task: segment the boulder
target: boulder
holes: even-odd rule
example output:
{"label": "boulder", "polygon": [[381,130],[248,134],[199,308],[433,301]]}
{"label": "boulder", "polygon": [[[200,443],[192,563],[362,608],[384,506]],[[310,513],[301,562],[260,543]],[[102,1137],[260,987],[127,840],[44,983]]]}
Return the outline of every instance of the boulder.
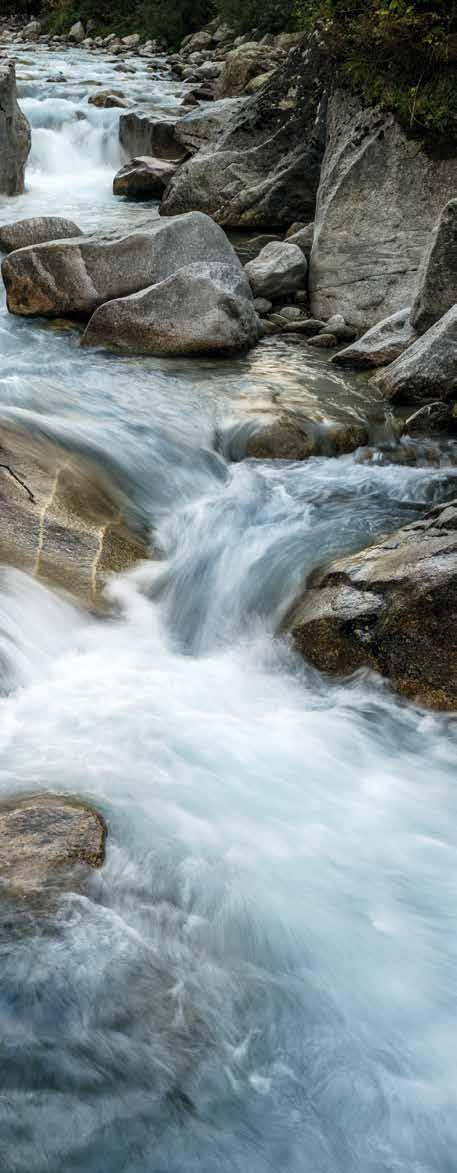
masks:
{"label": "boulder", "polygon": [[161,209],[164,215],[173,215],[195,208],[206,212],[227,228],[287,229],[294,220],[313,219],[316,195],[325,138],[325,83],[328,64],[314,38],[306,46],[292,51],[283,66],[275,72],[268,86],[246,101],[214,143],[206,146],[183,166],[169,185]]}
{"label": "boulder", "polygon": [[368,442],[368,432],[366,426],[355,420],[347,423],[333,421],[325,424],[316,422],[291,413],[265,424],[254,426],[247,443],[246,452],[247,457],[262,459],[281,459],[299,461],[318,455],[337,456],[354,451]]}
{"label": "boulder", "polygon": [[73,24],[68,33],[68,39],[76,43],[82,43],[85,38],[85,30],[83,25],[81,21],[78,21]]}
{"label": "boulder", "polygon": [[121,40],[122,45],[128,48],[135,48],[140,44],[141,38],[139,34],[135,33],[128,35],[124,36]]}
{"label": "boulder", "polygon": [[411,318],[414,328],[420,333],[425,332],[449,310],[457,301],[457,199],[452,199],[444,208],[433,231],[419,270],[417,293],[413,304]]}
{"label": "boulder", "polygon": [[278,55],[272,54],[271,49],[256,42],[249,42],[234,49],[227,55],[222,72],[219,78],[217,90],[220,97],[234,97],[242,94],[252,78],[269,70],[273,63],[277,64]]}
{"label": "boulder", "polygon": [[53,240],[78,237],[82,234],[78,226],[71,221],[58,217],[33,217],[0,226],[0,250],[8,253],[29,246]]}
{"label": "boulder", "polygon": [[88,104],[104,109],[111,108],[127,108],[129,103],[119,91],[98,91],[98,92],[90,96],[88,100]]}
{"label": "boulder", "polygon": [[113,182],[113,194],[120,196],[124,196],[132,200],[160,199],[163,194],[168,183],[176,171],[177,164],[170,161],[151,157],[137,157],[120,169],[115,176]]}
{"label": "boulder", "polygon": [[242,271],[232,264],[203,261],[184,266],[164,280],[134,295],[105,303],[93,315],[82,338],[82,345],[89,346],[111,345],[127,352],[172,355],[237,352],[246,349],[257,341],[260,333],[260,323],[254,307],[249,285]]}
{"label": "boulder", "polygon": [[31,141],[30,127],[18,104],[17,99],[15,67],[12,63],[2,62],[0,66],[0,194],[11,196],[21,194],[24,190],[25,165],[30,151]]}
{"label": "boulder", "polygon": [[121,239],[84,238],[34,246],[12,253],[3,260],[2,273],[7,291],[7,302],[10,312],[27,316],[41,315],[54,317],[77,314],[88,317],[101,303],[137,292],[165,279],[183,266],[204,260],[232,265],[237,272],[242,272],[238,259],[224,232],[209,218],[197,212],[167,220],[163,219],[152,220],[148,231],[131,233]]}
{"label": "boulder", "polygon": [[226,132],[233,122],[235,115],[239,115],[246,102],[246,98],[228,98],[216,101],[206,108],[197,108],[176,122],[174,129],[175,137],[185,151],[191,155],[218,137],[222,131]]}
{"label": "boulder", "polygon": [[388,677],[395,690],[417,703],[437,709],[457,710],[457,506],[455,502],[434,507],[422,520],[404,527],[394,534],[359,552],[334,561],[325,569],[313,575],[304,594],[288,615],[284,624],[299,651],[320,670],[344,676],[362,667],[369,667]]}
{"label": "boulder", "polygon": [[129,158],[144,156],[176,161],[187,157],[187,149],[177,138],[175,134],[175,123],[169,120],[153,118],[133,112],[121,116],[119,122],[119,137],[121,145]]}
{"label": "boulder", "polygon": [[2,423],[0,427],[0,496],[2,524],[0,528],[0,560],[65,591],[84,604],[101,611],[109,609],[104,592],[107,575],[132,567],[140,559],[147,557],[147,546],[144,535],[133,530],[126,520],[120,492],[109,477],[92,461],[65,449],[52,441],[13,425]]}
{"label": "boulder", "polygon": [[424,402],[439,399],[447,400],[457,398],[457,304],[444,317],[421,336],[398,359],[375,376],[373,380],[386,398]]}
{"label": "boulder", "polygon": [[364,330],[412,302],[415,294],[417,273],[430,232],[442,207],[457,190],[457,157],[432,158],[404,133],[391,114],[363,107],[358,99],[345,91],[336,91],[328,101],[327,138],[318,196],[309,277],[311,313],[325,319],[335,312],[341,312],[349,323]]}
{"label": "boulder", "polygon": [[37,40],[41,32],[41,25],[40,21],[36,20],[32,20],[26,25],[22,31],[23,33],[23,37],[25,40],[32,41]]}
{"label": "boulder", "polygon": [[295,245],[286,242],[272,241],[264,247],[255,259],[249,262],[245,267],[245,271],[253,291],[256,297],[277,298],[285,293],[290,293],[303,286],[306,280],[307,266],[305,258],[301,250]]}
{"label": "boulder", "polygon": [[402,426],[402,436],[427,437],[432,433],[442,433],[455,432],[457,425],[457,404],[447,403],[439,400],[424,405],[418,409],[405,420]]}
{"label": "boulder", "polygon": [[335,335],[325,330],[316,336],[312,336],[307,339],[309,345],[321,349],[330,349],[335,348],[338,344],[338,340]]}
{"label": "boulder", "polygon": [[312,222],[307,225],[299,228],[294,232],[288,232],[285,239],[290,243],[297,245],[301,249],[305,256],[308,264],[309,264],[312,248],[314,233],[314,222]]}
{"label": "boulder", "polygon": [[12,799],[0,805],[0,888],[2,899],[30,900],[53,889],[61,890],[79,884],[88,868],[100,868],[104,862],[107,831],[105,821],[97,811],[79,799],[46,793]]}
{"label": "boulder", "polygon": [[338,365],[359,368],[372,368],[386,365],[391,363],[413,344],[418,335],[411,325],[410,308],[404,308],[378,323],[368,331],[359,339],[332,357],[332,362]]}

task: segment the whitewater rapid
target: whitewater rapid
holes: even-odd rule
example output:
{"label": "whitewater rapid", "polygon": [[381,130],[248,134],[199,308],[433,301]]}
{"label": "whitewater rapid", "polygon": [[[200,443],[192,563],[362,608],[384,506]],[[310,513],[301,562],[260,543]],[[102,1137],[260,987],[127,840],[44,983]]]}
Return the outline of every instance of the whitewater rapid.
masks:
{"label": "whitewater rapid", "polygon": [[[80,350],[78,331],[8,317],[2,300],[0,316],[0,410],[103,460],[122,485],[132,509],[152,526],[165,557],[111,582],[118,618],[98,621],[19,572],[4,569],[0,579],[0,795],[45,789],[86,796],[109,822],[107,862],[86,896],[65,895],[52,933],[16,934],[12,923],[0,924],[0,1167],[7,1173],[349,1173],[454,1173],[456,1145],[456,740],[453,721],[396,700],[385,683],[365,672],[348,682],[329,682],[301,661],[275,633],[289,603],[314,565],[416,517],[424,505],[448,495],[457,476],[453,463],[406,465],[358,461],[354,455],[299,463],[236,461],[240,411],[285,387],[292,401],[362,409],[367,395],[364,381],[344,378],[304,346],[269,339],[239,361],[136,359]],[[21,102],[33,127],[26,195],[0,203],[2,221],[43,213],[70,216],[85,230],[122,230],[147,221],[155,209],[114,200],[111,176],[120,163],[116,112],[88,106],[92,79],[123,89],[143,108],[173,114],[183,90],[162,67],[152,74],[138,58],[134,76],[82,51],[21,50],[18,73]]]}

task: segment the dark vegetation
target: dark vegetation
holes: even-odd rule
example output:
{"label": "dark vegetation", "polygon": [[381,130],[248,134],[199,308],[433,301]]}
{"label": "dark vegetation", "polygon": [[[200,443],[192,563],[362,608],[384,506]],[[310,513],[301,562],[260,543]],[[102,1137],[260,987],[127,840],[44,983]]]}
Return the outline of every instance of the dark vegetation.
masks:
{"label": "dark vegetation", "polygon": [[[248,33],[260,39],[264,34],[318,28],[335,61],[340,77],[369,101],[393,110],[401,122],[412,134],[445,148],[457,143],[457,0],[129,0],[77,0],[18,0],[15,11],[39,11],[41,4],[49,27],[58,32],[67,30],[76,19],[91,20],[93,33],[139,31],[143,36],[161,38],[169,46],[176,47],[185,35],[197,30],[216,16],[221,16],[237,33]],[[11,11],[8,0],[0,0]]]}

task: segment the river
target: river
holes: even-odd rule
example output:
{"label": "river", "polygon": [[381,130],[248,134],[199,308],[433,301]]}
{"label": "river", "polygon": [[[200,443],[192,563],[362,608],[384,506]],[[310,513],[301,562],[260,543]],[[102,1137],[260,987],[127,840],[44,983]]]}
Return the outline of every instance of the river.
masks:
{"label": "river", "polygon": [[[360,409],[366,383],[339,375],[305,345],[271,338],[237,361],[139,359],[80,350],[78,331],[9,317],[2,300],[0,312],[0,398],[3,417],[20,419],[104,460],[121,477],[134,509],[154,527],[166,555],[111,584],[120,609],[114,620],[96,620],[18,571],[4,570],[0,583],[0,794],[47,789],[83,795],[101,809],[109,823],[107,863],[87,894],[64,896],[51,934],[42,927],[23,935],[7,924],[0,932],[0,1168],[8,1173],[452,1173],[457,1147],[456,896],[457,805],[455,723],[396,700],[385,683],[363,672],[350,682],[329,682],[301,661],[275,632],[286,608],[313,565],[416,517],[425,503],[445,497],[457,468],[318,457],[301,463],[230,461],[242,411],[266,395]],[[34,134],[25,196],[0,203],[2,221],[38,214],[68,215],[87,231],[119,231],[147,221],[152,209],[113,198],[112,175],[120,163],[116,111],[87,106],[92,80],[118,87],[149,109],[173,113],[182,91],[163,68],[152,74],[138,57],[133,75],[87,52],[19,49],[19,93]]]}

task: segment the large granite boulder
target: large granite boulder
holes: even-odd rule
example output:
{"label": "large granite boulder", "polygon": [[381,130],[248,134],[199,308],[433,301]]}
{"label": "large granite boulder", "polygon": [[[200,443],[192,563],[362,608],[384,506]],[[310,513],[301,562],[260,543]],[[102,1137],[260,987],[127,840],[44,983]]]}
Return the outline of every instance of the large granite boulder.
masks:
{"label": "large granite boulder", "polygon": [[322,671],[345,675],[363,667],[369,667],[388,677],[396,690],[417,703],[437,709],[457,710],[457,506],[455,502],[433,508],[422,520],[409,525],[366,549],[333,562],[325,569],[313,575],[306,591],[287,617],[284,625],[300,652]]}
{"label": "large granite boulder", "polygon": [[17,101],[16,80],[14,63],[2,62],[0,66],[0,194],[11,196],[21,194],[24,190],[25,165],[30,151],[31,137],[29,124]]}
{"label": "large granite boulder", "polygon": [[290,53],[284,66],[276,71],[268,86],[246,101],[214,143],[205,146],[181,167],[168,188],[160,210],[165,215],[174,215],[195,208],[205,211],[227,228],[287,229],[293,221],[305,222],[313,218],[325,137],[325,83],[328,64],[316,40],[312,39]]}
{"label": "large granite boulder", "polygon": [[198,107],[177,121],[174,127],[175,138],[186,153],[193,154],[216,139],[223,132],[227,132],[234,120],[235,116],[239,115],[246,102],[246,98],[226,98],[211,103],[204,107]]}
{"label": "large granite boulder", "polygon": [[176,171],[177,164],[170,161],[146,156],[140,156],[123,166],[116,174],[113,181],[113,194],[133,200],[161,199],[168,183]]}
{"label": "large granite boulder", "polygon": [[245,272],[248,278],[255,297],[276,298],[284,294],[293,292],[304,286],[307,272],[307,264],[302,250],[296,245],[280,241],[271,241],[260,252],[256,258],[249,262],[245,267]]}
{"label": "large granite boulder", "polygon": [[100,868],[105,860],[106,824],[101,815],[89,805],[79,799],[47,793],[12,799],[0,805],[0,894],[2,899],[29,901],[55,890],[79,886],[88,868]]}
{"label": "large granite boulder", "polygon": [[83,25],[81,21],[76,21],[71,27],[68,33],[68,39],[76,44],[80,44],[85,38],[85,30]]}
{"label": "large granite boulder", "polygon": [[180,217],[151,221],[149,231],[134,233],[113,241],[96,238],[56,242],[30,247],[10,254],[3,260],[2,273],[7,291],[8,310],[19,315],[41,315],[53,317],[76,314],[88,316],[102,303],[137,292],[163,280],[184,266],[202,261],[227,263],[240,272],[241,266],[223,230],[209,218],[197,211]]}
{"label": "large granite boulder", "polygon": [[146,115],[132,112],[120,116],[119,123],[119,137],[120,143],[128,158],[143,156],[150,156],[166,160],[177,161],[185,159],[188,153],[187,148],[177,138],[175,134],[175,121],[155,118]]}
{"label": "large granite boulder", "polygon": [[360,338],[332,357],[332,362],[338,365],[359,368],[372,368],[386,365],[391,363],[413,344],[417,338],[417,334],[411,324],[410,309],[405,308],[379,322]]}
{"label": "large granite boulder", "polygon": [[363,330],[411,303],[415,295],[418,269],[433,226],[443,206],[457,191],[457,157],[433,159],[402,131],[392,115],[375,109],[364,109],[358,98],[337,90],[328,101],[327,138],[318,195],[309,278],[311,310],[316,317],[325,319],[340,311],[347,321]]}
{"label": "large granite boulder", "polygon": [[447,314],[416,341],[395,361],[374,377],[374,381],[386,398],[391,400],[430,401],[438,399],[448,400],[457,398],[457,304]]}
{"label": "large granite boulder", "polygon": [[166,279],[132,296],[107,302],[94,313],[83,336],[82,345],[111,345],[128,352],[173,355],[216,353],[228,354],[246,349],[259,339],[260,326],[249,285],[241,269],[232,264],[202,261],[181,268]]}
{"label": "large granite boulder", "polygon": [[108,575],[130,568],[139,560],[149,555],[145,535],[134,530],[126,518],[121,494],[110,478],[90,460],[70,451],[47,439],[10,424],[0,423],[0,561],[25,571],[53,586],[63,590],[89,607],[104,611],[109,608],[104,592]]}
{"label": "large granite boulder", "polygon": [[234,97],[244,93],[249,82],[258,75],[262,75],[268,72],[278,64],[278,58],[282,56],[262,43],[253,41],[242,44],[230,51],[227,56],[218,81],[217,92],[220,97]]}
{"label": "large granite boulder", "polygon": [[425,251],[419,273],[417,293],[412,308],[412,323],[419,333],[426,331],[448,311],[457,301],[457,199],[453,199],[444,208],[432,233],[428,246]]}
{"label": "large granite boulder", "polygon": [[338,456],[351,452],[368,443],[368,428],[358,420],[316,422],[297,413],[289,412],[267,422],[260,420],[254,421],[246,438],[245,456],[263,460],[277,459],[297,461],[305,460],[312,456]]}
{"label": "large granite boulder", "polygon": [[74,238],[82,235],[80,228],[74,222],[58,217],[51,216],[49,217],[33,217],[0,226],[0,250],[8,253],[31,245],[43,243],[53,240]]}

